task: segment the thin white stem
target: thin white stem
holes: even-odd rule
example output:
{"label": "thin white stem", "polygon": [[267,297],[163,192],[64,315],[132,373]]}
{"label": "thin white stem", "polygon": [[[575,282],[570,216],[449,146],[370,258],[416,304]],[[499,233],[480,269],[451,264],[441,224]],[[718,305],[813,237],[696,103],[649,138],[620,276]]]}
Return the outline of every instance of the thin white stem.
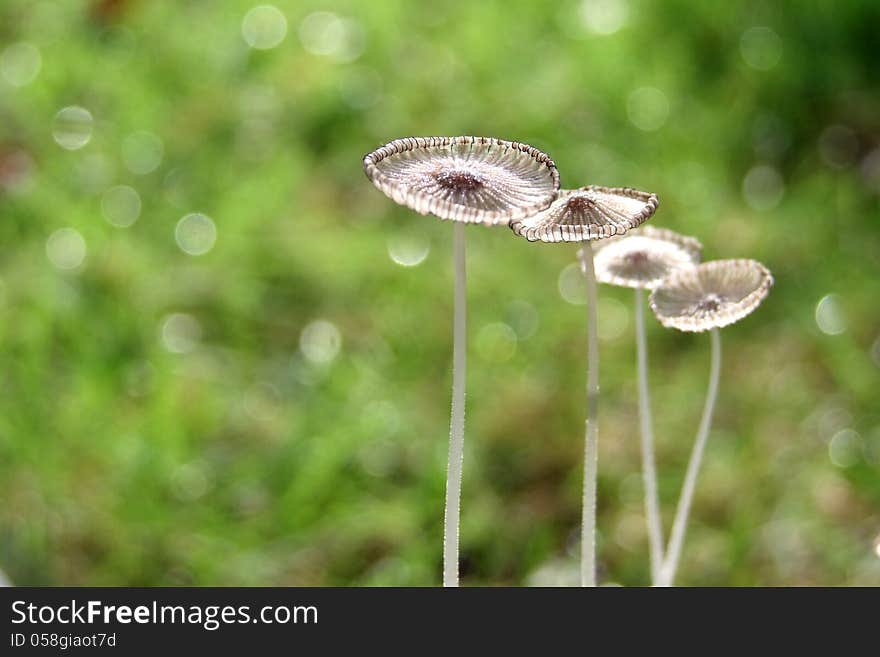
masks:
{"label": "thin white stem", "polygon": [[641,436],[642,466],[645,500],[645,511],[649,537],[652,585],[657,585],[663,561],[663,535],[660,511],[654,450],[653,424],[652,420],[648,381],[647,358],[647,346],[644,315],[643,291],[639,288],[635,288],[635,314],[638,372],[639,409]]}
{"label": "thin white stem", "polygon": [[713,411],[717,395],[721,363],[721,349],[720,334],[718,328],[713,328],[711,332],[712,351],[711,356],[711,368],[707,396],[701,421],[692,452],[677,509],[671,536],[664,565],[661,571],[660,586],[672,586],[681,555],[689,513],[704,450],[711,424]]}
{"label": "thin white stem", "polygon": [[597,290],[591,242],[583,242],[581,254],[581,266],[586,280],[587,298],[588,351],[587,396],[587,412],[585,436],[585,448],[581,548],[581,586],[596,586],[596,499],[598,460],[598,430],[597,417],[599,390],[598,370],[599,366],[597,323]]}
{"label": "thin white stem", "polygon": [[461,485],[464,436],[466,367],[466,268],[465,223],[454,222],[454,319],[453,344],[453,383],[444,521],[443,582],[445,587],[457,587],[459,583],[459,532]]}

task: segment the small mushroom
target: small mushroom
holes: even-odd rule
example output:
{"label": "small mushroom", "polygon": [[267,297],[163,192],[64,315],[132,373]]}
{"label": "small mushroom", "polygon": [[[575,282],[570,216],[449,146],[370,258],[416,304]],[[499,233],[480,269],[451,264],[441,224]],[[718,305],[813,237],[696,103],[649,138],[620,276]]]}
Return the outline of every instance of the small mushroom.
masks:
{"label": "small mushroom", "polygon": [[645,501],[645,512],[648,529],[652,583],[657,585],[663,560],[663,536],[654,452],[654,442],[647,370],[647,344],[645,328],[643,290],[653,288],[674,271],[693,267],[700,262],[702,245],[697,239],[679,234],[671,230],[649,226],[643,226],[620,237],[600,243],[595,256],[596,277],[599,282],[617,286],[634,288],[635,316],[640,431]]}
{"label": "small mushroom", "polygon": [[557,242],[572,242],[593,241],[624,234],[629,230],[638,227],[654,214],[659,203],[658,195],[627,188],[613,188],[597,186],[588,186],[577,189],[561,191],[556,201],[544,211],[510,223],[514,232],[530,241]]}
{"label": "small mushroom", "polygon": [[654,288],[673,271],[694,266],[700,262],[703,245],[695,238],[682,235],[667,229],[644,226],[626,234],[621,238],[610,240],[598,247],[595,256],[595,265],[597,280],[602,283],[641,290]]}
{"label": "small mushroom", "polygon": [[595,586],[595,547],[596,491],[598,460],[598,433],[597,416],[599,391],[598,376],[599,359],[598,355],[596,278],[591,242],[621,235],[645,222],[655,211],[659,203],[657,195],[626,188],[589,186],[559,192],[558,198],[546,210],[525,218],[512,221],[510,227],[514,232],[530,241],[555,242],[583,242],[584,246],[578,254],[587,284],[588,342],[587,403],[581,548],[581,582],[583,586]]}
{"label": "small mushroom", "polygon": [[753,312],[768,294],[773,282],[771,273],[757,261],[745,259],[711,261],[690,269],[681,270],[674,273],[652,292],[650,299],[651,308],[663,326],[689,332],[700,332],[720,328],[736,322]]}
{"label": "small mushroom", "polygon": [[673,273],[652,291],[649,301],[653,312],[664,326],[688,332],[711,331],[712,345],[709,385],[703,413],[689,462],[676,513],[664,563],[661,569],[659,585],[672,586],[680,558],[691,504],[706,442],[710,428],[719,383],[721,360],[720,328],[736,322],[754,311],[766,297],[773,284],[773,277],[767,268],[757,261],[746,259],[712,261]]}
{"label": "small mushroom", "polygon": [[465,224],[506,225],[512,220],[531,215],[546,208],[556,197],[559,186],[559,175],[555,165],[548,155],[529,145],[485,137],[462,136],[458,137],[412,137],[395,140],[366,155],[363,164],[366,175],[379,189],[396,202],[420,213],[454,221],[454,269],[453,386],[444,524],[443,582],[445,586],[458,586],[458,557],[461,477],[464,435],[466,348],[466,297]]}
{"label": "small mushroom", "polygon": [[467,136],[463,137],[420,137],[395,140],[364,157],[364,169],[367,176],[379,189],[399,204],[407,206],[421,214],[432,214],[440,218],[466,223],[480,223],[489,225],[508,224],[512,220],[529,216],[546,208],[556,197],[559,186],[559,176],[555,165],[548,155],[529,145],[492,138]]}

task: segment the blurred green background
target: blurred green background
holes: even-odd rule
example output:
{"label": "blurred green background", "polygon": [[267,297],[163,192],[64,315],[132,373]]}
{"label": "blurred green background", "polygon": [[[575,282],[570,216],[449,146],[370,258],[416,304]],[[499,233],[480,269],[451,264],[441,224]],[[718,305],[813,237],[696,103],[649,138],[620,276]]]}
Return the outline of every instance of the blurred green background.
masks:
{"label": "blurred green background", "polygon": [[[0,11],[0,567],[16,585],[433,585],[439,582],[451,371],[451,225],[399,208],[367,182],[360,165],[364,153],[400,136],[475,134],[525,141],[553,155],[566,187],[595,183],[657,191],[662,203],[651,223],[699,237],[706,259],[753,256],[773,270],[777,286],[755,314],[725,331],[721,392],[678,580],[689,585],[880,585],[880,316],[878,288],[880,269],[880,5],[867,2],[708,3],[613,0],[578,2],[327,2],[97,1],[3,0]],[[468,228],[469,372],[462,525],[462,580],[465,585],[573,583],[577,580],[585,377],[585,308],[572,245],[531,245],[503,228]],[[601,367],[599,517],[600,579],[637,586],[649,582],[637,428],[632,291],[600,288]],[[649,315],[650,362],[664,515],[668,529],[702,406],[709,360],[707,336],[664,331]]]}

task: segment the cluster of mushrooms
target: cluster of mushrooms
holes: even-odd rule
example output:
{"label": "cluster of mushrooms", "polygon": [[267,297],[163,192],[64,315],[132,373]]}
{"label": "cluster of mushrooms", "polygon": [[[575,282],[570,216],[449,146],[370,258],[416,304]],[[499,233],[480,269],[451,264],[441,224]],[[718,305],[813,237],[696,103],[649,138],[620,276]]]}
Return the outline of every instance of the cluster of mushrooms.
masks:
{"label": "cluster of mushrooms", "polygon": [[[719,329],[749,315],[767,295],[774,281],[769,271],[757,261],[744,259],[701,262],[702,245],[695,239],[667,230],[640,226],[655,213],[660,201],[656,195],[632,189],[591,186],[562,190],[556,165],[546,153],[526,144],[485,137],[402,137],[364,156],[363,165],[367,177],[391,199],[418,212],[454,222],[454,271],[453,384],[444,530],[443,585],[457,587],[460,501],[464,427],[466,348],[466,300],[465,225],[507,226],[529,241],[582,243],[578,256],[587,283],[588,343],[587,400],[581,552],[581,585],[595,586],[595,535],[598,426],[596,421],[598,402],[597,282],[634,288],[639,389],[639,404],[645,502],[653,585],[671,586],[681,554],[687,520],[717,395],[721,356]],[[648,386],[643,290],[650,290],[650,307],[663,326],[689,332],[711,331],[711,367],[706,402],[681,493],[668,546],[664,547],[656,479]]]}

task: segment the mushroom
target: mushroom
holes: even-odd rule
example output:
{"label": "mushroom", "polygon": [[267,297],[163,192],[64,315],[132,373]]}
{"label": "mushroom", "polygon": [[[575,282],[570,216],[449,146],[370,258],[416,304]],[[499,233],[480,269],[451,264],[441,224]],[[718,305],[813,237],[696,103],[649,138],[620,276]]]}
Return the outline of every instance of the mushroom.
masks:
{"label": "mushroom", "polygon": [[711,422],[718,388],[721,360],[720,328],[736,322],[753,312],[767,296],[773,284],[773,277],[767,268],[757,261],[748,259],[734,259],[713,261],[674,272],[651,292],[649,303],[661,325],[687,332],[711,331],[711,366],[708,390],[702,417],[692,451],[678,504],[665,560],[660,573],[659,585],[672,586],[678,565],[697,478]]}
{"label": "mushroom", "polygon": [[391,199],[420,213],[454,221],[454,272],[453,383],[444,521],[443,586],[458,586],[458,565],[460,499],[464,430],[466,362],[466,301],[465,224],[508,225],[510,221],[532,215],[549,206],[556,197],[559,187],[559,175],[554,162],[543,152],[526,144],[485,137],[462,136],[458,137],[421,137],[397,139],[366,155],[362,163],[367,177]]}
{"label": "mushroom", "polygon": [[588,361],[587,386],[587,407],[581,547],[581,586],[595,586],[595,551],[596,485],[598,462],[598,435],[597,414],[599,390],[598,379],[597,291],[591,242],[623,234],[647,220],[655,211],[659,203],[657,195],[628,188],[588,187],[561,191],[557,199],[545,210],[535,215],[511,222],[511,230],[530,241],[555,242],[584,242],[584,247],[578,253],[587,285]]}
{"label": "mushroom", "polygon": [[703,246],[697,239],[677,233],[672,230],[650,226],[644,226],[628,233],[622,238],[610,240],[599,245],[595,257],[596,276],[599,282],[622,287],[634,288],[637,294],[642,290],[655,288],[671,273],[677,269],[688,268],[700,262]]}
{"label": "mushroom", "polygon": [[634,289],[640,429],[645,501],[645,512],[649,538],[652,583],[657,584],[663,559],[663,535],[658,493],[647,369],[647,344],[645,330],[643,290],[653,288],[674,271],[695,266],[701,259],[702,244],[695,238],[684,236],[667,229],[644,226],[618,239],[609,240],[597,249],[594,262],[597,280],[602,283]]}

